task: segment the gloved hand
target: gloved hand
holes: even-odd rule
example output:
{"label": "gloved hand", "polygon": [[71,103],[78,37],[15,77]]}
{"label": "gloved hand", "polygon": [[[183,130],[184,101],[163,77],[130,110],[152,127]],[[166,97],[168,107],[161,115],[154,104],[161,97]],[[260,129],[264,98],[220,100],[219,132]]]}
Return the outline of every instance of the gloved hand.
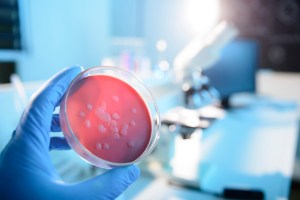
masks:
{"label": "gloved hand", "polygon": [[61,200],[68,199],[113,199],[117,197],[132,183],[139,177],[139,169],[134,165],[112,169],[96,177],[86,181],[74,184],[67,184],[62,181],[56,172],[50,158],[49,149],[62,149],[68,146],[65,140],[60,138],[50,138],[49,131],[60,131],[59,120],[57,115],[53,115],[54,108],[58,105],[68,86],[78,73],[82,72],[82,68],[76,66],[63,70],[48,81],[44,85],[34,96],[25,110],[15,131],[10,141],[0,155],[0,200],[9,199],[57,199]]}

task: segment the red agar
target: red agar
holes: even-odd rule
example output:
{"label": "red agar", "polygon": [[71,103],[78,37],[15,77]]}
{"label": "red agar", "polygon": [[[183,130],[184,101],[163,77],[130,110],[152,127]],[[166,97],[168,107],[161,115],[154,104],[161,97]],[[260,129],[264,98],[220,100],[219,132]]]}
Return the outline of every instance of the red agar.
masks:
{"label": "red agar", "polygon": [[148,145],[151,137],[152,130],[150,113],[144,101],[137,91],[128,84],[117,78],[106,75],[96,75],[94,76],[89,76],[78,81],[72,90],[69,94],[67,101],[66,113],[69,125],[81,144],[89,151],[100,158],[110,162],[123,163],[131,162],[135,160],[144,152]]}

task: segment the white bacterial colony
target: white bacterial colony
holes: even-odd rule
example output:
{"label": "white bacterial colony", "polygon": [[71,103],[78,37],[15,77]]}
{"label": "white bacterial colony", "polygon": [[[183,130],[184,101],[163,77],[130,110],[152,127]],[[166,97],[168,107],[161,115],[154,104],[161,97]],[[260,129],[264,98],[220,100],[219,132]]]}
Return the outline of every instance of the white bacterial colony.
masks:
{"label": "white bacterial colony", "polygon": [[88,103],[87,105],[87,109],[91,111],[93,108],[92,104]]}
{"label": "white bacterial colony", "polygon": [[136,108],[133,108],[131,109],[132,113],[136,114],[137,112]]}
{"label": "white bacterial colony", "polygon": [[86,113],[85,115],[85,112],[81,111],[77,114],[81,117],[85,117]]}
{"label": "white bacterial colony", "polygon": [[118,120],[120,119],[120,115],[119,117],[118,113],[113,113],[112,116],[113,119]]}
{"label": "white bacterial colony", "polygon": [[119,97],[117,96],[112,96],[112,100],[117,103],[118,101],[119,103]]}
{"label": "white bacterial colony", "polygon": [[133,120],[131,120],[130,123],[131,126],[136,126],[136,122]]}
{"label": "white bacterial colony", "polygon": [[106,127],[105,129],[104,125],[100,124],[98,127],[99,132],[101,133],[105,133],[106,131]]}
{"label": "white bacterial colony", "polygon": [[90,120],[86,119],[85,121],[85,125],[88,129],[89,128],[91,127],[91,123]]}
{"label": "white bacterial colony", "polygon": [[134,141],[130,140],[127,142],[127,145],[131,148],[133,148],[135,145]]}

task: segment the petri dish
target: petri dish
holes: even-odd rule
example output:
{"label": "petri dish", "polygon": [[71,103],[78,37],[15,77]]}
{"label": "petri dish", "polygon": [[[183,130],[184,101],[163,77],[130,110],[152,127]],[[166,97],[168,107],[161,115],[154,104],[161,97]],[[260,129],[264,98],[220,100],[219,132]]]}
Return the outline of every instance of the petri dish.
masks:
{"label": "petri dish", "polygon": [[60,107],[60,120],[61,128],[66,139],[69,144],[83,159],[92,164],[99,167],[108,169],[120,166],[129,165],[141,161],[149,155],[156,145],[159,139],[160,120],[159,113],[155,100],[151,93],[141,81],[129,72],[123,69],[116,67],[111,67],[101,66],[88,69],[82,72],[72,81],[63,98]]}

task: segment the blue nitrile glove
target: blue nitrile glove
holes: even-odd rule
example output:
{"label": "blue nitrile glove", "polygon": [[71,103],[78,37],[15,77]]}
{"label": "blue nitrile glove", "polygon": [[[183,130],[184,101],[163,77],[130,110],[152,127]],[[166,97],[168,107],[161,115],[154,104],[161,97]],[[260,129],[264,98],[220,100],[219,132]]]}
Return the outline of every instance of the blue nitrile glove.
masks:
{"label": "blue nitrile glove", "polygon": [[60,131],[58,116],[53,114],[54,109],[58,105],[68,86],[75,76],[82,71],[81,67],[75,66],[62,71],[50,79],[34,96],[25,110],[17,127],[10,141],[0,155],[0,199],[28,199],[32,200],[37,199],[57,199],[61,200],[68,199],[72,200],[77,199],[113,199],[117,197],[132,183],[139,177],[139,169],[134,165],[116,168],[108,171],[101,175],[86,181],[74,184],[67,184],[62,181],[56,172],[50,158],[49,149],[63,149],[68,146],[65,140],[60,138],[50,138],[49,131]]}

